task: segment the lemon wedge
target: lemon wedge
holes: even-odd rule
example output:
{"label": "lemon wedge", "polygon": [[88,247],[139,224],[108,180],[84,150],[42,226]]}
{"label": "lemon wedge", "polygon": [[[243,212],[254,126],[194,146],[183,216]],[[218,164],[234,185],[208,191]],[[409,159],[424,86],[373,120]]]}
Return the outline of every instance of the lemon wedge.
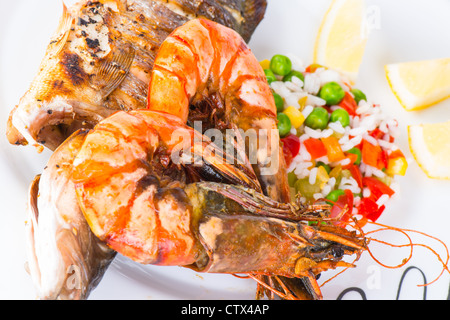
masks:
{"label": "lemon wedge", "polygon": [[363,0],[333,0],[327,12],[324,17],[317,36],[314,51],[314,63],[320,64],[336,70],[347,76],[352,85],[356,80],[360,66],[362,62],[367,40],[367,36],[364,29],[365,17],[365,4]]}
{"label": "lemon wedge", "polygon": [[450,179],[450,121],[443,123],[414,125],[408,126],[408,134],[410,149],[416,161],[421,168],[427,175],[429,177],[435,179]]}
{"label": "lemon wedge", "polygon": [[385,66],[386,77],[393,92],[403,107],[408,111],[418,110],[426,108],[450,97],[450,58],[428,60],[409,62],[394,64],[389,64]]}

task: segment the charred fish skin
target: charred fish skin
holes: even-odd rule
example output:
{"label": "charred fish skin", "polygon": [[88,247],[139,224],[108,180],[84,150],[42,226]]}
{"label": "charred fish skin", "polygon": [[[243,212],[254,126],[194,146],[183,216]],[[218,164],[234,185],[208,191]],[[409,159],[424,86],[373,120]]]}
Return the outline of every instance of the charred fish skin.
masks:
{"label": "charred fish skin", "polygon": [[38,72],[29,89],[11,112],[7,126],[7,137],[10,143],[15,145],[40,144],[54,151],[70,134],[81,128],[92,128],[95,124],[119,110],[142,109],[146,107],[148,88],[153,62],[163,40],[175,29],[189,20],[200,17],[218,22],[234,29],[248,41],[264,15],[266,7],[266,0],[115,0],[90,1],[82,0],[69,9],[65,7],[57,31],[51,40]]}
{"label": "charred fish skin", "polygon": [[246,42],[249,42],[251,37],[257,26],[264,16],[266,9],[268,3],[264,0],[252,0],[248,1],[244,0],[239,1],[233,0],[219,0],[215,1],[209,0],[174,0],[172,1],[158,1],[161,2],[172,3],[177,5],[196,18],[203,17],[231,28],[238,32]]}
{"label": "charred fish skin", "polygon": [[71,173],[71,166],[75,152],[79,149],[87,132],[79,132],[70,137],[52,155],[42,175],[38,175],[30,185],[28,203],[28,220],[26,225],[27,237],[27,249],[28,269],[37,292],[37,298],[41,300],[83,300],[88,298],[91,292],[95,289],[114,258],[116,253],[94,235],[91,231],[77,202],[73,183],[70,179]]}

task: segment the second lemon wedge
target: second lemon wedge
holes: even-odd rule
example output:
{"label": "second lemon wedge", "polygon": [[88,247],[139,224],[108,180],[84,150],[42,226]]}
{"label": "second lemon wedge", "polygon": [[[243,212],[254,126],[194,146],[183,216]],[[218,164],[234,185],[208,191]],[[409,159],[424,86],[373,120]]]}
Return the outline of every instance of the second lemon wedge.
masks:
{"label": "second lemon wedge", "polygon": [[411,152],[418,164],[427,175],[429,177],[435,179],[450,179],[450,120],[449,122],[430,124],[412,125],[408,127],[408,135]]}
{"label": "second lemon wedge", "polygon": [[365,8],[365,4],[363,0],[333,0],[333,1],[322,22],[316,41],[314,52],[314,63],[326,66],[341,72],[348,77],[351,82],[355,82],[361,65],[367,41],[367,37],[364,28]]}
{"label": "second lemon wedge", "polygon": [[450,97],[450,58],[439,59],[391,64],[385,66],[386,77],[393,92],[403,107],[408,111],[418,110],[426,108]]}

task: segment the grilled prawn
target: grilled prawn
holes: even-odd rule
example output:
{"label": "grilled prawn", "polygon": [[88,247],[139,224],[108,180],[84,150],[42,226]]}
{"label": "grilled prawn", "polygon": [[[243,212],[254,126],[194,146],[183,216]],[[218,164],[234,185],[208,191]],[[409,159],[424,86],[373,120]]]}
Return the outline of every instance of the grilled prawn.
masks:
{"label": "grilled prawn", "polygon": [[[207,138],[195,139],[199,133],[184,124],[178,117],[148,110],[119,112],[101,122],[87,135],[81,148],[74,160],[72,179],[75,186],[78,202],[94,234],[116,251],[140,263],[168,266],[184,266],[200,272],[231,273],[243,273],[294,278],[305,277],[311,278],[328,269],[351,266],[342,260],[344,255],[359,254],[366,249],[365,238],[356,233],[331,225],[308,226],[302,220],[327,218],[295,211],[291,205],[279,203],[255,191],[257,187],[247,182],[253,180],[246,173],[225,162],[221,153]],[[202,181],[201,176],[207,167],[208,182]],[[220,182],[211,181],[211,176],[220,177]],[[192,159],[202,159],[202,165]],[[197,175],[189,173],[200,169]]]}
{"label": "grilled prawn", "polygon": [[231,29],[206,19],[196,19],[188,22],[175,30],[162,44],[156,57],[149,87],[148,109],[170,113],[177,116],[184,121],[195,127],[195,122],[200,120],[203,133],[211,128],[222,129],[236,129],[236,135],[240,135],[245,146],[244,151],[256,174],[266,195],[280,202],[289,202],[290,196],[284,158],[280,146],[276,109],[273,96],[261,66],[241,36]]}
{"label": "grilled prawn", "polygon": [[[210,132],[230,132],[234,135],[221,134],[222,137],[229,137],[222,144],[237,144],[237,148],[246,160],[251,164],[261,186],[261,192],[277,201],[285,203],[291,202],[286,170],[286,166],[280,143],[274,99],[261,66],[241,36],[232,29],[205,19],[194,19],[178,28],[164,40],[155,59],[149,88],[148,109],[161,111],[175,115],[191,126],[206,134]],[[284,290],[309,299],[317,298],[311,290],[311,294],[303,295],[311,285],[308,279],[296,280],[281,277]],[[264,283],[278,283],[266,277],[259,279]],[[259,286],[258,295],[262,295],[262,291]]]}
{"label": "grilled prawn", "polygon": [[65,7],[59,26],[48,47],[37,74],[30,87],[10,114],[7,131],[8,140],[13,144],[40,144],[53,150],[63,142],[68,136],[79,128],[91,128],[102,119],[119,110],[145,108],[150,77],[154,59],[161,43],[175,28],[196,17],[203,17],[216,21],[234,29],[248,40],[265,14],[266,0],[179,0],[175,1],[157,0],[106,0],[94,1],[82,0],[69,9]]}

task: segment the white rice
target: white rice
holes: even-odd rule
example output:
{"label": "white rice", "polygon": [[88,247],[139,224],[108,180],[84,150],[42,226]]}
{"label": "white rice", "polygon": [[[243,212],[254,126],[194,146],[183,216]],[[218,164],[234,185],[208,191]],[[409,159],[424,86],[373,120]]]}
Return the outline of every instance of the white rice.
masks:
{"label": "white rice", "polygon": [[309,181],[310,184],[313,185],[316,183],[316,180],[318,168],[316,167],[314,167],[314,168],[310,170]]}
{"label": "white rice", "polygon": [[398,148],[395,144],[381,139],[379,139],[378,142],[381,147],[385,149],[387,149],[393,151],[397,150]]}
{"label": "white rice", "polygon": [[332,189],[329,185],[325,185],[322,190],[322,194],[326,197],[332,190]]}
{"label": "white rice", "polygon": [[313,198],[316,200],[323,199],[324,197],[325,196],[321,193],[317,193],[313,195]]}
{"label": "white rice", "polygon": [[314,107],[310,105],[308,105],[303,109],[302,113],[305,118],[307,118],[314,109]]}
{"label": "white rice", "polygon": [[363,134],[362,138],[368,142],[375,146],[378,146],[378,140],[371,136],[365,133],[360,133]]}
{"label": "white rice", "polygon": [[[347,158],[336,162],[330,162],[327,156],[313,160],[305,146],[304,141],[311,138],[318,139],[334,136],[338,137],[342,151],[346,152],[360,145],[363,140],[390,152],[399,149],[390,139],[396,138],[399,132],[397,120],[386,117],[380,106],[361,99],[355,111],[356,115],[350,118],[350,126],[345,127],[339,122],[330,122],[325,130],[316,130],[303,125],[299,131],[293,127],[291,134],[303,133],[299,136],[300,144],[300,152],[292,161],[287,172],[293,172],[299,180],[307,178],[310,184],[316,184],[318,168],[313,166],[319,161],[334,167],[338,165],[344,167],[349,164],[351,160]],[[306,67],[302,60],[292,54],[288,54],[294,69],[304,73],[304,81],[296,77],[287,82],[275,81],[270,84],[271,88],[285,100],[285,107],[292,106],[300,110],[306,119],[316,107],[325,106],[326,101],[317,96],[322,86],[327,83],[334,82],[340,84],[342,88],[351,94],[341,75],[334,70],[319,68],[313,73],[305,73]],[[314,200],[322,199],[335,189],[350,190],[354,195],[354,205],[359,207],[362,197],[370,197],[371,192],[367,187],[361,188],[353,177],[340,179],[339,186],[335,177],[330,177],[327,182],[323,184],[321,191],[313,195]],[[386,173],[379,169],[368,165],[362,161],[359,168],[363,177],[371,177],[386,178]],[[377,128],[383,133],[383,137],[379,139],[373,137],[369,133]],[[390,199],[388,195],[382,195],[377,202],[379,206],[384,205]],[[390,186],[394,192],[399,191],[398,184],[394,182]],[[299,101],[307,97],[305,106],[300,106]],[[309,200],[304,197],[300,197],[300,201],[305,203]],[[331,106],[330,110],[337,110],[340,106]],[[354,208],[352,213],[357,214],[359,209]]]}
{"label": "white rice", "polygon": [[305,75],[304,88],[303,88],[305,92],[313,95],[317,95],[320,90],[321,86],[321,81],[319,77],[315,74],[309,74],[309,73]]}
{"label": "white rice", "polygon": [[329,127],[334,131],[338,133],[343,134],[347,131],[345,129],[342,125],[341,122],[337,121],[339,122],[333,122],[329,123]]}
{"label": "white rice", "polygon": [[315,130],[306,126],[304,127],[305,133],[307,136],[311,138],[320,139],[322,136],[322,131],[320,130]]}
{"label": "white rice", "polygon": [[386,204],[390,199],[389,195],[385,194],[383,194],[376,202],[376,204],[380,207]]}
{"label": "white rice", "polygon": [[292,64],[292,69],[299,71],[303,73],[305,70],[305,68],[303,60],[294,54],[293,53],[289,53],[285,55],[291,60]]}
{"label": "white rice", "polygon": [[361,191],[360,187],[359,187],[357,182],[354,178],[350,177],[351,178],[345,178],[345,177],[341,179],[341,182],[339,186],[339,189],[343,190],[347,189],[351,191],[352,193],[359,194]]}

